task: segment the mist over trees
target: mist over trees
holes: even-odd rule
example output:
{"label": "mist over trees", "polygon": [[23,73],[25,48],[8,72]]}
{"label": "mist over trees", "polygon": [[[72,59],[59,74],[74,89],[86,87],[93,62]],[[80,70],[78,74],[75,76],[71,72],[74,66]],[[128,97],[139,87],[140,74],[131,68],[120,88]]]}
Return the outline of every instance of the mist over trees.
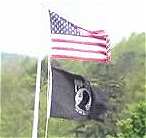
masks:
{"label": "mist over trees", "polygon": [[[105,122],[97,122],[92,120],[85,122],[78,122],[69,120],[53,118],[50,119],[49,124],[48,137],[55,138],[61,137],[64,138],[130,138],[146,138],[146,104],[145,97],[146,95],[145,90],[146,86],[145,81],[145,63],[146,57],[145,40],[146,36],[145,33],[132,33],[128,39],[122,39],[119,43],[115,45],[112,51],[112,61],[108,64],[104,64],[95,62],[91,62],[67,60],[52,60],[53,65],[74,73],[82,75],[90,80],[92,87],[97,90],[108,95],[108,116]],[[0,125],[1,123],[0,134],[1,138],[6,137],[31,137],[32,130],[35,89],[35,85],[37,62],[37,58],[28,57],[15,54],[1,53],[1,107],[0,111],[1,115]],[[39,119],[39,131],[38,136],[43,138],[45,134],[46,112],[46,103],[47,81],[47,56],[42,63],[41,91],[40,96]]]}

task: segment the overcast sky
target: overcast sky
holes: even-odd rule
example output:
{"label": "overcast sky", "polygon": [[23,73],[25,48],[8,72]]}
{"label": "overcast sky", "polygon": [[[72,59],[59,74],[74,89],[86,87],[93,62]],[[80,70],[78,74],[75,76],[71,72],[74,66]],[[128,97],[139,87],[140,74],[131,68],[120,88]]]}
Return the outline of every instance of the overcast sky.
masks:
{"label": "overcast sky", "polygon": [[49,45],[49,18],[48,9],[52,10],[65,18],[70,21],[84,28],[92,30],[97,30],[102,29],[106,30],[111,37],[111,41],[113,45],[118,42],[124,37],[128,37],[132,32],[146,32],[145,23],[146,25],[145,18],[145,14],[146,12],[145,7],[146,3],[145,0],[85,0],[61,0],[43,1],[39,0],[31,1],[21,1],[5,0],[0,2],[0,14],[1,12],[0,19],[1,26],[0,29],[0,35],[1,51],[14,53],[25,54],[35,56],[40,54],[38,53],[47,52]]}

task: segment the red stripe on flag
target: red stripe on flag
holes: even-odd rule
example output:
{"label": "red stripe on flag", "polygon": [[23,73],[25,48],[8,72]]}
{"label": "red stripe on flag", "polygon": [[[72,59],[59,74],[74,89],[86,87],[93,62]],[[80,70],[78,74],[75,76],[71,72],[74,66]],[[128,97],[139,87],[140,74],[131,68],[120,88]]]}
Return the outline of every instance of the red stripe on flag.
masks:
{"label": "red stripe on flag", "polygon": [[92,34],[105,34],[106,33],[105,30],[101,30],[91,31],[90,30],[88,31]]}
{"label": "red stripe on flag", "polygon": [[88,37],[98,39],[102,40],[106,40],[107,35],[100,36],[95,34],[89,34],[85,35],[87,34],[83,35],[85,34],[81,35],[83,37]]}
{"label": "red stripe on flag", "polygon": [[102,47],[106,47],[106,44],[102,43],[88,42],[81,41],[71,40],[60,39],[56,38],[52,38],[52,40],[51,38],[52,42],[58,42],[71,43],[79,44],[90,45],[98,46]]}

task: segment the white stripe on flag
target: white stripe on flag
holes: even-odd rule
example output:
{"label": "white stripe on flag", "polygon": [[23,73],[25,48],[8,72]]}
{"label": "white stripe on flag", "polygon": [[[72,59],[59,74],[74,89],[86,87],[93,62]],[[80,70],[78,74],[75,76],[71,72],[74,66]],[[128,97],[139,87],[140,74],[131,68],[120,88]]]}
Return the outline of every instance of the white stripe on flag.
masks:
{"label": "white stripe on flag", "polygon": [[108,57],[106,55],[102,54],[98,54],[86,52],[74,51],[62,50],[52,49],[52,55],[61,55],[72,56],[84,58],[92,58],[90,59],[94,58],[92,59],[96,58],[101,59],[105,59]]}
{"label": "white stripe on flag", "polygon": [[51,34],[51,38],[54,39],[52,38],[57,39],[71,40],[77,41],[88,42],[102,43],[101,44],[107,45],[107,44],[106,40],[99,39],[88,37],[74,36],[69,35],[57,34]]}
{"label": "white stripe on flag", "polygon": [[101,51],[106,52],[107,49],[103,47],[90,45],[78,44],[70,43],[56,42],[52,42],[51,47],[52,45],[52,49],[53,47],[68,48],[72,48],[77,49],[88,50],[97,51]]}

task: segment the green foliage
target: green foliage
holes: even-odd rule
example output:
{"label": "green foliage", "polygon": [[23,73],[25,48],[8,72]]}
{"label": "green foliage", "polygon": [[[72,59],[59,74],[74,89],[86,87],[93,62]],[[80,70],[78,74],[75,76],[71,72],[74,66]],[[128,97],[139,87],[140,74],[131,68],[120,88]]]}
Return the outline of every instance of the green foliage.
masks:
{"label": "green foliage", "polygon": [[132,116],[131,117],[131,121],[132,119],[131,123],[133,127],[133,131],[137,136],[142,137],[146,134],[146,103],[140,103],[135,109],[133,112]]}
{"label": "green foliage", "polygon": [[[34,66],[34,64],[28,64],[33,60],[35,64],[37,62],[33,59],[22,57],[17,55],[13,56],[9,54],[2,54],[2,66],[1,70],[2,76],[1,74],[2,79],[1,84],[1,112],[1,136],[4,137],[20,137],[24,136],[29,137],[31,134],[32,125],[33,109],[32,111],[33,105],[35,80],[36,72],[30,73],[29,72]],[[26,71],[21,64],[26,58],[27,62],[23,63],[24,66],[31,68]]]}
{"label": "green foliage", "polygon": [[120,132],[114,137],[107,136],[109,137],[107,138],[144,138],[146,135],[146,103],[144,102],[142,102],[139,104],[134,108],[130,117],[126,119],[120,120],[118,121],[117,125],[119,126]]}

